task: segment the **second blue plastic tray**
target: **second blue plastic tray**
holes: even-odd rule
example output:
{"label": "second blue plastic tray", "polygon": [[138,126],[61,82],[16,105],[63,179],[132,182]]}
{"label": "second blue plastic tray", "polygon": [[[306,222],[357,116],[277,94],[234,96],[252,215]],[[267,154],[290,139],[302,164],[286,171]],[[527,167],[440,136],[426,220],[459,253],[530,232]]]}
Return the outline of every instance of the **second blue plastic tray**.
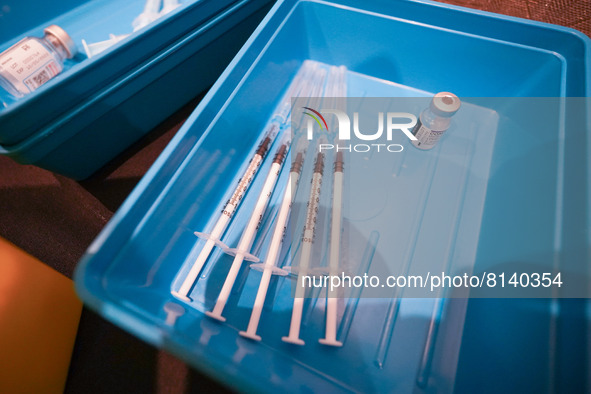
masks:
{"label": "second blue plastic tray", "polygon": [[[20,138],[17,143],[0,145],[0,152],[23,164],[33,164],[75,179],[86,178],[209,86],[215,79],[265,12],[265,1],[240,1],[213,15],[199,26],[171,42],[174,33],[161,25],[154,31],[147,30],[135,40],[120,43],[105,53],[74,67],[62,80],[49,82],[47,87],[24,98],[6,111],[0,112],[1,131],[10,130],[10,141]],[[163,22],[166,27],[174,21],[177,30],[186,24],[186,18],[194,13],[207,14],[201,7],[191,7]],[[146,39],[151,47],[156,41],[147,37],[154,34],[164,36],[169,44],[154,52],[141,50]],[[64,95],[63,91],[84,89],[88,90],[85,94]],[[142,56],[133,56],[133,51],[141,52]],[[133,66],[123,64],[133,59]],[[47,100],[52,106],[44,105]],[[166,30],[160,33],[158,28]]]}

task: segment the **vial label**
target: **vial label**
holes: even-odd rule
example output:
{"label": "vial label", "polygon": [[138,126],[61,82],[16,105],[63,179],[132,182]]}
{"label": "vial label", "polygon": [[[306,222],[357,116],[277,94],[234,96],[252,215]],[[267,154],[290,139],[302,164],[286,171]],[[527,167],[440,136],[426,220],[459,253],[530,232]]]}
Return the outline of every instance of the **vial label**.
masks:
{"label": "vial label", "polygon": [[61,70],[60,65],[56,62],[54,56],[41,43],[35,40],[25,39],[15,45],[0,56],[0,75],[7,79],[16,89],[22,93],[27,93],[33,91],[57,75]]}
{"label": "vial label", "polygon": [[412,133],[417,138],[416,142],[414,139],[412,142],[414,146],[420,149],[431,149],[436,145],[440,138],[446,130],[434,130],[430,129],[422,124],[419,119]]}

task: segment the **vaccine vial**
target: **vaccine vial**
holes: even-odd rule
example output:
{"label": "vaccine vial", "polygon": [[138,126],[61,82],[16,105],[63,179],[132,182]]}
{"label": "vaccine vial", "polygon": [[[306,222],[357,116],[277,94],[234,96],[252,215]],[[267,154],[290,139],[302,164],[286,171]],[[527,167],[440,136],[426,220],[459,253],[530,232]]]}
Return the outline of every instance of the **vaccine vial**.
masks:
{"label": "vaccine vial", "polygon": [[417,123],[411,133],[418,139],[411,141],[415,147],[425,150],[431,149],[436,145],[443,134],[449,128],[451,121],[451,117],[459,110],[461,103],[460,99],[452,93],[446,92],[440,92],[435,95],[432,100],[429,107],[422,112]]}
{"label": "vaccine vial", "polygon": [[33,37],[27,37],[0,54],[0,86],[16,97],[21,97],[35,90],[63,71],[64,61],[76,55],[77,51],[74,41],[63,29],[56,25],[52,25],[45,29],[43,38]]}

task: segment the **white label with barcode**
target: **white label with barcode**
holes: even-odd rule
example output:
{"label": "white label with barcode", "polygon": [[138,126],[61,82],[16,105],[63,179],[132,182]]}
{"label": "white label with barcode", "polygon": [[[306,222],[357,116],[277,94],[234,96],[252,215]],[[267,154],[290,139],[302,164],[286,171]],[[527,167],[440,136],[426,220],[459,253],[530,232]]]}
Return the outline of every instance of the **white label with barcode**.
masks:
{"label": "white label with barcode", "polygon": [[433,130],[428,128],[421,124],[414,134],[417,139],[416,142],[414,139],[412,142],[415,146],[421,149],[430,149],[434,147],[437,143],[443,134],[444,134],[445,130]]}
{"label": "white label with barcode", "polygon": [[24,84],[31,92],[61,72],[61,67],[55,60],[52,54],[39,42],[33,39],[24,39],[3,53],[0,58],[0,73],[15,85]]}
{"label": "white label with barcode", "polygon": [[36,89],[48,81],[60,72],[56,65],[56,62],[52,60],[41,69],[36,72],[29,77],[23,83],[32,91]]}

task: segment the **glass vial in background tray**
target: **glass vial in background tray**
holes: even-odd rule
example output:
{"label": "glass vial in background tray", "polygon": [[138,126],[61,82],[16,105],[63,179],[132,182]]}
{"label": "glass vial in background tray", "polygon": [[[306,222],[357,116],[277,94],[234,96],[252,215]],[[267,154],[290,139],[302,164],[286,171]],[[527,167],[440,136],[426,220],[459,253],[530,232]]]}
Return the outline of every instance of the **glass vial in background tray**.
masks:
{"label": "glass vial in background tray", "polygon": [[42,38],[34,37],[27,37],[0,54],[0,86],[17,98],[34,91],[57,75],[62,72],[64,61],[76,55],[77,49],[73,40],[63,29],[56,25],[52,25],[43,30],[45,34]]}
{"label": "glass vial in background tray", "polygon": [[449,128],[451,121],[451,117],[459,110],[461,103],[460,99],[452,93],[446,92],[440,92],[434,96],[429,107],[422,112],[417,123],[411,133],[418,139],[411,141],[415,147],[425,150],[431,149],[436,145],[443,134]]}

